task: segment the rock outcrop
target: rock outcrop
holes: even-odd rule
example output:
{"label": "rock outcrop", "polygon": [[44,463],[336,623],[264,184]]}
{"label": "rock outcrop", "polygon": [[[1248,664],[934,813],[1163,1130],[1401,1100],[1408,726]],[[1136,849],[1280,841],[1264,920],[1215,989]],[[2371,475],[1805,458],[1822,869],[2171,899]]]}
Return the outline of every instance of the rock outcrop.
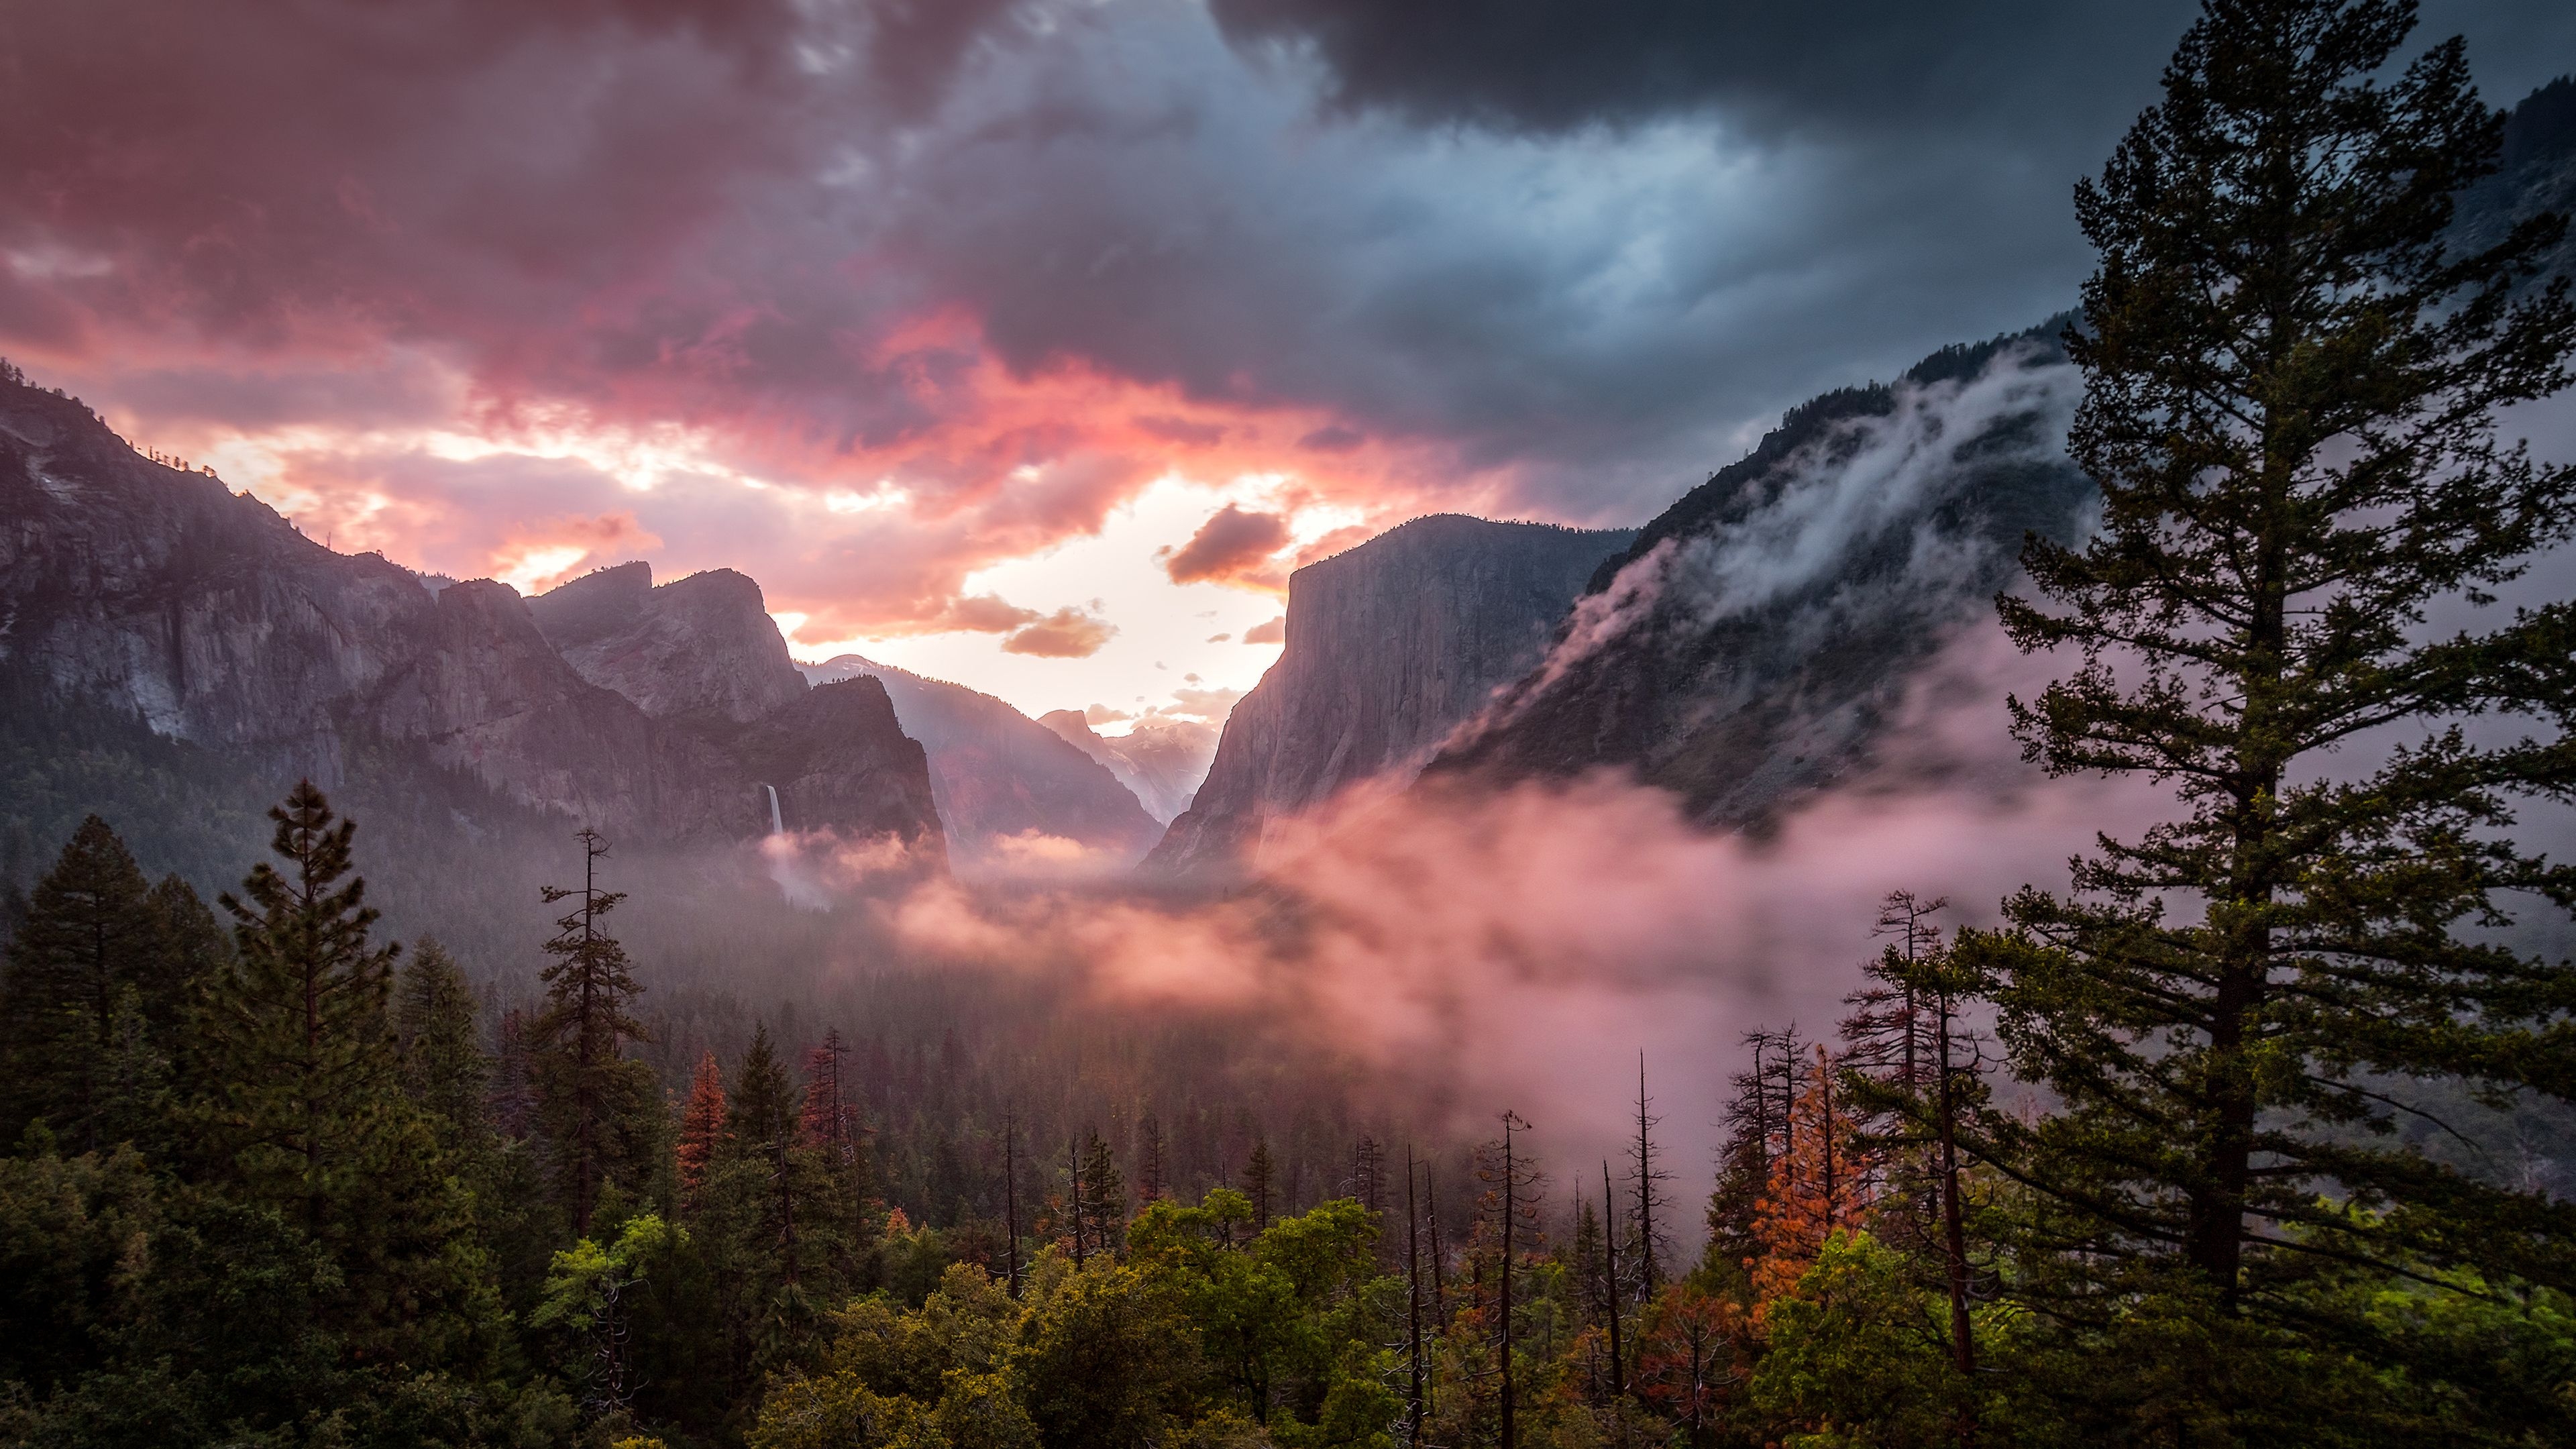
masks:
{"label": "rock outcrop", "polygon": [[1102,765],[1000,699],[849,654],[804,669],[813,681],[866,680],[888,695],[904,732],[925,748],[937,807],[955,858],[961,866],[1065,865],[1060,842],[1072,842],[1096,866],[1131,866],[1153,843],[1160,830],[1136,797]]}
{"label": "rock outcrop", "polygon": [[529,608],[546,639],[587,682],[617,691],[654,718],[712,717],[746,724],[798,700],[808,689],[755,581],[731,569],[706,570],[655,588],[647,562],[635,561],[585,575],[529,600]]}
{"label": "rock outcrop", "polygon": [[1402,784],[1464,722],[1539,661],[1563,615],[1604,559],[1628,545],[1632,534],[1437,515],[1413,520],[1335,557],[1308,565],[1291,576],[1284,652],[1258,685],[1234,705],[1206,780],[1148,858],[1148,867],[1179,873],[1253,864],[1266,826],[1308,810],[1363,780]]}
{"label": "rock outcrop", "polygon": [[1105,767],[1138,798],[1158,826],[1164,826],[1187,809],[1212,764],[1219,737],[1218,729],[1195,719],[1148,718],[1135,722],[1124,736],[1104,737],[1093,731],[1083,711],[1056,710],[1041,716],[1038,722]]}
{"label": "rock outcrop", "polygon": [[1428,773],[1504,782],[1614,768],[1676,792],[1705,824],[1753,827],[1865,761],[1919,670],[2015,576],[2020,543],[2029,531],[2071,541],[2094,490],[2063,454],[2064,434],[2081,384],[2055,340],[2070,320],[2062,316],[2026,333],[1934,354],[1893,384],[1843,389],[1799,406],[1745,458],[1690,491],[1598,570],[1546,660],[1449,745]]}
{"label": "rock outcrop", "polygon": [[159,736],[219,752],[249,774],[281,782],[306,774],[327,785],[389,772],[452,772],[516,807],[660,844],[750,838],[769,829],[768,784],[805,827],[936,839],[927,765],[876,690],[812,704],[749,580],[722,570],[654,590],[640,570],[586,590],[551,612],[588,669],[559,653],[526,600],[490,579],[433,586],[377,555],[343,556],[305,538],[270,508],[205,474],[182,472],[142,458],[77,401],[14,381],[0,382],[0,694],[15,702],[57,702],[140,720]]}

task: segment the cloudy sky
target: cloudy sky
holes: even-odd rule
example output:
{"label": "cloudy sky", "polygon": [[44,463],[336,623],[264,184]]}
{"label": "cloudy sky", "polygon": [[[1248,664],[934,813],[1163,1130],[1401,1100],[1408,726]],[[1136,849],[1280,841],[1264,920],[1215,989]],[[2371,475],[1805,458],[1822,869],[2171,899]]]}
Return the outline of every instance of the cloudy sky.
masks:
{"label": "cloudy sky", "polygon": [[[2087,266],[2067,195],[2142,105],[2192,6],[2175,0],[1739,4],[1718,0],[709,0],[0,0],[0,353],[90,401],[135,443],[212,465],[338,547],[535,590],[600,565],[644,557],[663,579],[722,564],[753,574],[803,657],[852,649],[992,691],[1023,707],[1217,714],[1273,660],[1286,573],[1403,518],[1439,509],[1607,526],[1640,522],[1814,391],[1891,373],[1934,347],[2027,325],[2066,304]],[[2507,103],[2576,64],[2576,7],[2545,0],[2441,0],[2420,35],[2465,33],[2489,99]]]}

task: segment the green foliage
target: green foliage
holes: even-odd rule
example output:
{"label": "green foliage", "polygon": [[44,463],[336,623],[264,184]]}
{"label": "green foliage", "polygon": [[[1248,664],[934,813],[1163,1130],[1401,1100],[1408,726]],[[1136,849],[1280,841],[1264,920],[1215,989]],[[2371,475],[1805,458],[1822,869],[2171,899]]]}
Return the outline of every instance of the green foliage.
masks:
{"label": "green foliage", "polygon": [[1776,1423],[1798,1426],[1781,1442],[1796,1449],[1825,1449],[1829,1446],[1901,1446],[1956,1443],[1961,1418],[1978,1419],[1973,1387],[1960,1381],[1950,1363],[1946,1302],[1921,1290],[1913,1263],[1867,1233],[1837,1232],[1790,1296],[1769,1306],[1766,1350],[1749,1384],[1750,1402]]}
{"label": "green foliage", "polygon": [[[2459,1265],[2561,1285],[2576,1283],[2576,1206],[2475,1181],[2390,1138],[2399,1113],[2372,1080],[2446,1077],[2567,1096],[2576,971],[2499,940],[2520,901],[2576,902],[2576,870],[2526,854],[2509,837],[2517,800],[2576,792],[2576,757],[2558,740],[2475,743],[2459,721],[2491,713],[2563,729],[2576,707],[2576,612],[2559,602],[2428,639],[2430,606],[2481,603],[2576,528],[2576,470],[2542,465],[2496,437],[2496,410],[2564,387],[2576,323],[2563,283],[2513,299],[2561,221],[2542,217],[2477,256],[2442,249],[2454,192],[2493,169],[2501,119],[2477,101],[2456,41],[2380,77],[2415,17],[2396,0],[2221,0],[2183,40],[2164,94],[2078,199],[2079,220],[2103,257],[2069,350],[2088,381],[2069,447],[2104,493],[2103,530],[2081,550],[2034,541],[2024,560],[2048,606],[2007,598],[2003,623],[2023,649],[2075,648],[2083,668],[2015,709],[2016,733],[2051,772],[2132,772],[2171,785],[2182,816],[2078,864],[2072,897],[2027,890],[2009,905],[2015,934],[1962,942],[1992,982],[2014,1068],[2062,1104],[2031,1127],[1990,1113],[1983,1147],[2054,1198],[2056,1295],[2129,1292],[2151,1278],[2253,1313],[2291,1313],[2296,1287],[2341,1261]],[[2410,731],[2377,768],[2334,770],[2337,747],[2397,723]]]}
{"label": "green foliage", "polygon": [[151,887],[115,832],[95,814],[87,818],[31,893],[0,978],[0,1129],[12,1140],[30,1123],[41,1121],[56,1138],[80,1150],[151,1136],[166,1107],[167,1044],[177,1040],[196,986],[223,954],[202,901],[176,878]]}

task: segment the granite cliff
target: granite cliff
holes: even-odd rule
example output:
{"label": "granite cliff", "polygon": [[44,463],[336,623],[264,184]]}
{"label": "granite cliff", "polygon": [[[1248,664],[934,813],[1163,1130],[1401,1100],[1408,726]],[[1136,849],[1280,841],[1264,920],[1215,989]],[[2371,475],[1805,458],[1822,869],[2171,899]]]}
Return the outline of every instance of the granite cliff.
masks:
{"label": "granite cliff", "polygon": [[[921,747],[904,737],[882,690],[860,687],[816,706],[794,672],[749,580],[726,572],[654,589],[633,574],[574,596],[642,602],[559,653],[537,612],[506,585],[483,579],[437,588],[377,555],[342,556],[304,537],[270,508],[203,473],[180,472],[140,456],[77,401],[12,379],[0,381],[0,694],[15,708],[97,712],[230,761],[226,768],[278,788],[301,774],[337,786],[457,798],[454,825],[470,834],[517,810],[659,845],[746,839],[768,831],[767,785],[778,785],[783,809],[805,826],[902,839],[935,859],[940,835]],[[589,629],[560,604],[549,610],[557,628]],[[461,794],[432,778],[443,774],[472,786]]]}
{"label": "granite cliff", "polygon": [[1254,863],[1266,825],[1306,811],[1363,780],[1403,784],[1459,725],[1540,660],[1566,610],[1604,559],[1628,545],[1632,534],[1436,515],[1414,519],[1346,552],[1301,568],[1291,577],[1284,652],[1258,685],[1233,707],[1205,782],[1147,859],[1148,866],[1177,873],[1220,869]]}

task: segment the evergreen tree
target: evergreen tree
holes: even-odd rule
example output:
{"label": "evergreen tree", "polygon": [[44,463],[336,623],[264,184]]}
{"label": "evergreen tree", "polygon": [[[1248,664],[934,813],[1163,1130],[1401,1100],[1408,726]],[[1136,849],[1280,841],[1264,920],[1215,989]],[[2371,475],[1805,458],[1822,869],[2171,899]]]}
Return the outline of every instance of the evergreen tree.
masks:
{"label": "evergreen tree", "polygon": [[721,1071],[712,1050],[703,1052],[695,1070],[679,1128],[676,1161],[683,1211],[695,1211],[711,1171],[727,1138],[728,1107]]}
{"label": "evergreen tree", "polygon": [[132,1131],[136,1123],[118,1104],[132,1102],[159,1070],[151,1055],[177,1025],[196,970],[210,963],[188,928],[204,908],[182,882],[151,888],[117,834],[94,814],[84,821],[28,898],[26,919],[10,944],[0,988],[0,1105],[0,1126],[12,1143],[30,1122],[41,1121],[75,1151],[96,1148],[112,1140],[112,1125]]}
{"label": "evergreen tree", "polygon": [[802,1112],[802,1132],[807,1145],[817,1148],[841,1180],[840,1198],[852,1210],[851,1233],[864,1237],[875,1196],[865,1127],[847,1081],[846,1060],[849,1051],[836,1028],[830,1028],[823,1042],[807,1051],[806,1090]]}
{"label": "evergreen tree", "polygon": [[739,1287],[736,1338],[744,1371],[769,1367],[797,1353],[814,1326],[821,1306],[836,1302],[849,1277],[849,1208],[846,1186],[823,1148],[805,1140],[798,1087],[779,1060],[765,1023],[757,1028],[728,1095],[725,1140],[719,1155],[714,1192],[721,1199],[720,1230],[731,1238]]}
{"label": "evergreen tree", "polygon": [[1746,1266],[1759,1250],[1754,1228],[1777,1165],[1794,1151],[1788,1129],[1796,1088],[1795,1076],[1802,1054],[1795,1025],[1784,1031],[1756,1030],[1742,1038],[1752,1055],[1751,1069],[1731,1078],[1731,1094],[1725,1110],[1726,1138],[1721,1147],[1718,1173],[1707,1211],[1712,1253],[1723,1265]]}
{"label": "evergreen tree", "polygon": [[1255,1230],[1266,1228],[1271,1220],[1276,1167],[1266,1139],[1256,1138],[1243,1170],[1241,1180],[1244,1193],[1253,1205]]}
{"label": "evergreen tree", "polygon": [[[2563,740],[2464,730],[2466,716],[2563,725],[2576,700],[2576,612],[2561,602],[2499,618],[2482,605],[2576,526],[2576,475],[2498,441],[2495,410],[2561,389],[2576,325],[2563,280],[2516,296],[2564,222],[2539,217],[2473,256],[2445,249],[2454,192],[2495,170],[2501,119],[2477,100],[2457,40],[2385,73],[2416,17],[2401,0],[2211,0],[2166,70],[2163,96],[2077,197],[2080,226],[2102,256],[2067,348],[2087,380],[2069,449],[2103,491],[2101,531],[2079,549],[2033,540],[2024,556],[2041,600],[2001,600],[2005,627],[2025,651],[2073,647],[2083,666],[2012,712],[2024,748],[2051,771],[2136,774],[2172,787],[2180,817],[2078,862],[2071,896],[2026,890],[2009,904],[2015,935],[1965,943],[1994,981],[2002,1036],[2017,1074],[2047,1087],[2058,1108],[2033,1124],[1989,1113],[1980,1150],[2044,1196],[2068,1313],[2089,1293],[2160,1293],[2310,1330],[2335,1315],[2302,1287],[2357,1264],[2436,1277],[2446,1267],[2564,1286],[2576,1283],[2576,1205],[2473,1180],[2391,1139],[2410,1081],[2570,1096],[2576,972],[2510,944],[2518,903],[2576,899],[2576,870],[2529,855],[2511,837],[2515,802],[2576,789],[2576,755]],[[2436,632],[2436,604],[2476,627]]]}
{"label": "evergreen tree", "polygon": [[1166,1196],[1169,1190],[1165,1160],[1166,1144],[1164,1130],[1158,1116],[1149,1112],[1143,1116],[1138,1128],[1137,1149],[1140,1195],[1148,1202]]}
{"label": "evergreen tree", "polygon": [[612,1181],[630,1189],[641,1179],[653,1137],[646,1120],[654,1111],[649,1067],[625,1057],[625,1044],[644,1039],[644,1028],[630,1013],[630,1003],[641,992],[621,944],[601,927],[603,920],[625,896],[599,887],[595,870],[609,846],[594,830],[577,832],[584,853],[584,885],[578,888],[543,887],[548,903],[577,899],[581,904],[557,921],[557,933],[544,947],[554,960],[541,975],[548,989],[546,1006],[529,1025],[532,1078],[537,1094],[538,1117],[555,1151],[559,1189],[577,1234],[585,1236],[604,1185]]}
{"label": "evergreen tree", "polygon": [[373,944],[369,933],[378,913],[364,903],[364,880],[351,874],[354,821],[336,820],[321,792],[305,780],[270,815],[275,825],[272,848],[288,869],[261,861],[244,881],[247,902],[228,893],[220,901],[235,920],[235,961],[210,992],[203,1023],[211,1077],[210,1127],[253,1197],[285,1207],[308,1231],[321,1232],[373,1166],[399,1064],[386,1009],[397,946]]}
{"label": "evergreen tree", "polygon": [[335,819],[322,793],[304,781],[272,815],[274,848],[286,869],[262,862],[249,874],[242,898],[221,898],[236,922],[234,957],[205,993],[201,1050],[207,1095],[189,1110],[200,1126],[216,1192],[292,1226],[331,1267],[316,1319],[343,1344],[348,1363],[477,1375],[489,1371],[501,1326],[488,1260],[474,1240],[471,1204],[433,1120],[403,1092],[402,1061],[387,1010],[395,946],[374,944],[363,880],[351,874],[354,823]]}
{"label": "evergreen tree", "polygon": [[401,1057],[403,1081],[414,1102],[437,1119],[446,1149],[463,1158],[480,1159],[490,1134],[487,1097],[492,1085],[492,1059],[482,1048],[476,1022],[477,1002],[458,964],[435,940],[423,940],[414,948],[400,975],[395,995],[395,1029]]}
{"label": "evergreen tree", "polygon": [[1127,1215],[1126,1189],[1122,1176],[1106,1143],[1095,1129],[1088,1134],[1078,1186],[1081,1217],[1091,1242],[1104,1252],[1123,1253]]}

